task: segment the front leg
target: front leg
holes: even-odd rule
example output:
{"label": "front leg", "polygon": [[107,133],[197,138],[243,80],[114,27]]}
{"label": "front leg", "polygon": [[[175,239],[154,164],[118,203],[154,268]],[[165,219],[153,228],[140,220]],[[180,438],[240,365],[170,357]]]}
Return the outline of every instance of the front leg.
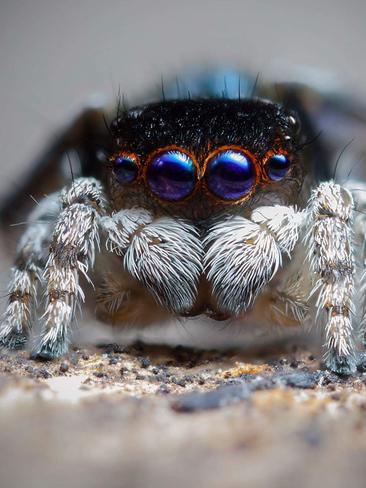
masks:
{"label": "front leg", "polygon": [[53,194],[43,199],[36,207],[30,215],[27,221],[27,227],[20,240],[17,250],[16,257],[9,286],[8,303],[3,319],[0,325],[0,345],[10,349],[19,349],[25,347],[31,330],[37,304],[37,294],[44,267],[53,227],[55,219],[59,212],[59,203],[58,194]]}
{"label": "front leg", "polygon": [[327,182],[320,185],[313,191],[309,205],[310,228],[306,237],[306,242],[309,248],[308,256],[311,270],[315,275],[316,282],[312,294],[317,294],[316,308],[318,317],[321,312],[325,310],[326,318],[325,331],[326,365],[332,370],[339,373],[348,373],[356,371],[354,332],[351,319],[355,268],[352,243],[351,225],[353,206],[353,200],[349,191],[333,182]]}
{"label": "front leg", "polygon": [[98,216],[104,209],[104,199],[101,184],[93,178],[78,178],[69,189],[63,191],[61,195],[61,202],[63,209],[58,218],[53,233],[49,255],[44,274],[47,285],[47,296],[46,309],[43,317],[41,333],[39,340],[35,346],[32,356],[45,359],[52,359],[63,355],[68,351],[70,325],[74,317],[76,305],[85,297],[79,284],[79,271],[86,275],[89,265],[93,264],[94,258],[95,244],[98,240]]}

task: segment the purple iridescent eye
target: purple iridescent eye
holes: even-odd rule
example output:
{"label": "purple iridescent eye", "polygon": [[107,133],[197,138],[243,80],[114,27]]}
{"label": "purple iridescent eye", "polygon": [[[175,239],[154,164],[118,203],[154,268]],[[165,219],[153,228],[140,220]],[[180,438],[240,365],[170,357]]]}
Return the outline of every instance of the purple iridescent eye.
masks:
{"label": "purple iridescent eye", "polygon": [[266,168],[267,172],[269,178],[274,181],[278,181],[284,178],[288,171],[290,166],[290,162],[287,156],[283,154],[275,154],[268,159],[266,164]]}
{"label": "purple iridescent eye", "polygon": [[186,197],[193,191],[196,180],[196,168],[191,158],[186,154],[178,150],[171,150],[161,153],[154,157],[150,163],[147,173],[147,180],[152,192],[162,199],[173,201],[177,201]]}
{"label": "purple iridescent eye", "polygon": [[212,158],[207,167],[206,172],[206,179],[208,187],[215,195],[226,200],[235,200],[241,198],[250,191],[254,184],[256,178],[254,165],[250,158],[245,153],[238,150],[230,149],[220,152]]}
{"label": "purple iridescent eye", "polygon": [[138,167],[136,161],[133,157],[124,155],[119,155],[114,160],[114,166],[113,170],[119,183],[125,184],[130,183],[136,179],[138,174]]}

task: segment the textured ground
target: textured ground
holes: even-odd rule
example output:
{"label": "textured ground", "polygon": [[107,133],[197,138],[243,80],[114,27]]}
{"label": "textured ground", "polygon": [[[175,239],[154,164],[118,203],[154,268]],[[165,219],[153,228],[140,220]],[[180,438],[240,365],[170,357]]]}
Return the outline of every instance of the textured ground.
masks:
{"label": "textured ground", "polygon": [[46,363],[31,361],[26,353],[0,356],[0,446],[1,460],[0,485],[5,488],[25,486],[33,487],[159,487],[164,486],[257,487],[344,487],[348,484],[353,488],[365,486],[366,468],[366,375],[361,364],[359,373],[352,378],[342,378],[319,369],[319,361],[302,347],[288,346],[286,350],[264,348],[243,353],[208,351],[179,347],[149,346],[141,342],[125,347],[111,343],[92,349],[74,350],[65,360]]}

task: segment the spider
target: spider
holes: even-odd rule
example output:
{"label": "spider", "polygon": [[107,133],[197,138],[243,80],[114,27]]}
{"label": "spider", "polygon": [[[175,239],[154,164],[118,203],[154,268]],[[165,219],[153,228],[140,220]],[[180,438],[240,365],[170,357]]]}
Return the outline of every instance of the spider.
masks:
{"label": "spider", "polygon": [[[357,341],[363,329],[361,307],[355,307],[364,269],[363,249],[365,222],[364,214],[355,208],[355,197],[360,210],[365,201],[360,183],[340,185],[332,176],[332,151],[322,142],[305,100],[318,100],[318,95],[300,85],[282,84],[257,86],[255,94],[239,87],[234,95],[227,79],[222,94],[200,80],[185,98],[178,94],[182,89],[163,88],[163,100],[120,109],[111,123],[106,124],[102,108],[86,109],[44,154],[33,174],[33,183],[25,185],[22,191],[28,191],[37,180],[38,193],[49,192],[29,215],[26,229],[19,241],[9,289],[9,300],[0,328],[0,344],[9,349],[23,348],[27,344],[38,311],[40,332],[34,337],[32,353],[33,358],[54,359],[67,353],[76,309],[86,299],[81,277],[93,283],[96,314],[102,321],[114,324],[143,326],[177,317],[205,315],[215,320],[231,320],[255,323],[305,326],[319,321],[323,331],[326,367],[340,374],[356,371]],[[39,312],[37,295],[41,289],[45,295],[44,311]],[[14,198],[3,205],[3,218],[15,205]],[[68,157],[72,163],[72,179],[65,177]],[[57,192],[55,186],[61,182],[65,186]]]}

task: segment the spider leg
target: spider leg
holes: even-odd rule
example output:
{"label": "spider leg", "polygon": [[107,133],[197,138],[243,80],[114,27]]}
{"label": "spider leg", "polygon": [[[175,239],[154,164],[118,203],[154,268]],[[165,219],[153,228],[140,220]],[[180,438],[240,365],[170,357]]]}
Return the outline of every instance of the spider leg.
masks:
{"label": "spider leg", "polygon": [[222,218],[211,226],[204,240],[204,244],[207,250],[204,261],[207,279],[212,284],[213,292],[220,310],[234,315],[238,315],[249,307],[262,289],[268,284],[282,264],[283,254],[290,255],[298,240],[300,228],[303,222],[305,214],[292,207],[275,205],[256,208],[252,213],[250,220],[238,215]]}
{"label": "spider leg", "polygon": [[355,300],[362,305],[362,310],[357,310],[357,319],[360,320],[359,336],[365,347],[366,347],[366,302],[365,298],[366,294],[366,184],[359,181],[349,181],[346,185],[353,197],[355,204],[353,223],[354,242],[357,249],[357,253],[355,257],[357,274],[356,273],[356,278],[361,285],[356,292]]}
{"label": "spider leg", "polygon": [[18,245],[15,263],[12,269],[12,275],[8,290],[8,304],[0,328],[0,345],[10,349],[19,349],[25,346],[31,329],[34,312],[37,305],[37,293],[47,255],[47,248],[50,242],[50,237],[56,216],[59,212],[58,194],[53,194],[43,199],[29,216],[26,230],[23,234]]}
{"label": "spider leg", "polygon": [[87,276],[88,267],[94,263],[95,244],[99,244],[98,223],[99,216],[104,210],[104,198],[101,185],[95,178],[78,178],[71,186],[61,192],[61,203],[63,209],[57,218],[52,237],[49,254],[44,273],[44,277],[46,281],[46,307],[41,326],[41,334],[33,350],[32,357],[50,359],[61,356],[67,352],[69,343],[70,327],[79,301],[84,299],[84,295],[79,283],[79,272]]}
{"label": "spider leg", "polygon": [[308,257],[310,264],[310,269],[315,278],[315,283],[311,295],[316,294],[317,298],[316,304],[317,318],[323,310],[326,316],[325,333],[325,358],[327,367],[338,373],[348,373],[356,371],[355,348],[355,341],[352,321],[355,265],[352,238],[352,223],[353,201],[351,193],[345,188],[331,181],[320,184],[312,193],[308,207],[310,222],[310,227],[307,233],[305,241],[308,247]]}
{"label": "spider leg", "polygon": [[271,289],[272,292],[271,297],[272,304],[271,309],[271,318],[273,323],[280,325],[303,325],[307,322],[309,314],[308,293],[307,294],[308,288],[307,283],[304,282],[304,277],[301,270],[299,270],[290,276],[292,277],[274,290]]}

